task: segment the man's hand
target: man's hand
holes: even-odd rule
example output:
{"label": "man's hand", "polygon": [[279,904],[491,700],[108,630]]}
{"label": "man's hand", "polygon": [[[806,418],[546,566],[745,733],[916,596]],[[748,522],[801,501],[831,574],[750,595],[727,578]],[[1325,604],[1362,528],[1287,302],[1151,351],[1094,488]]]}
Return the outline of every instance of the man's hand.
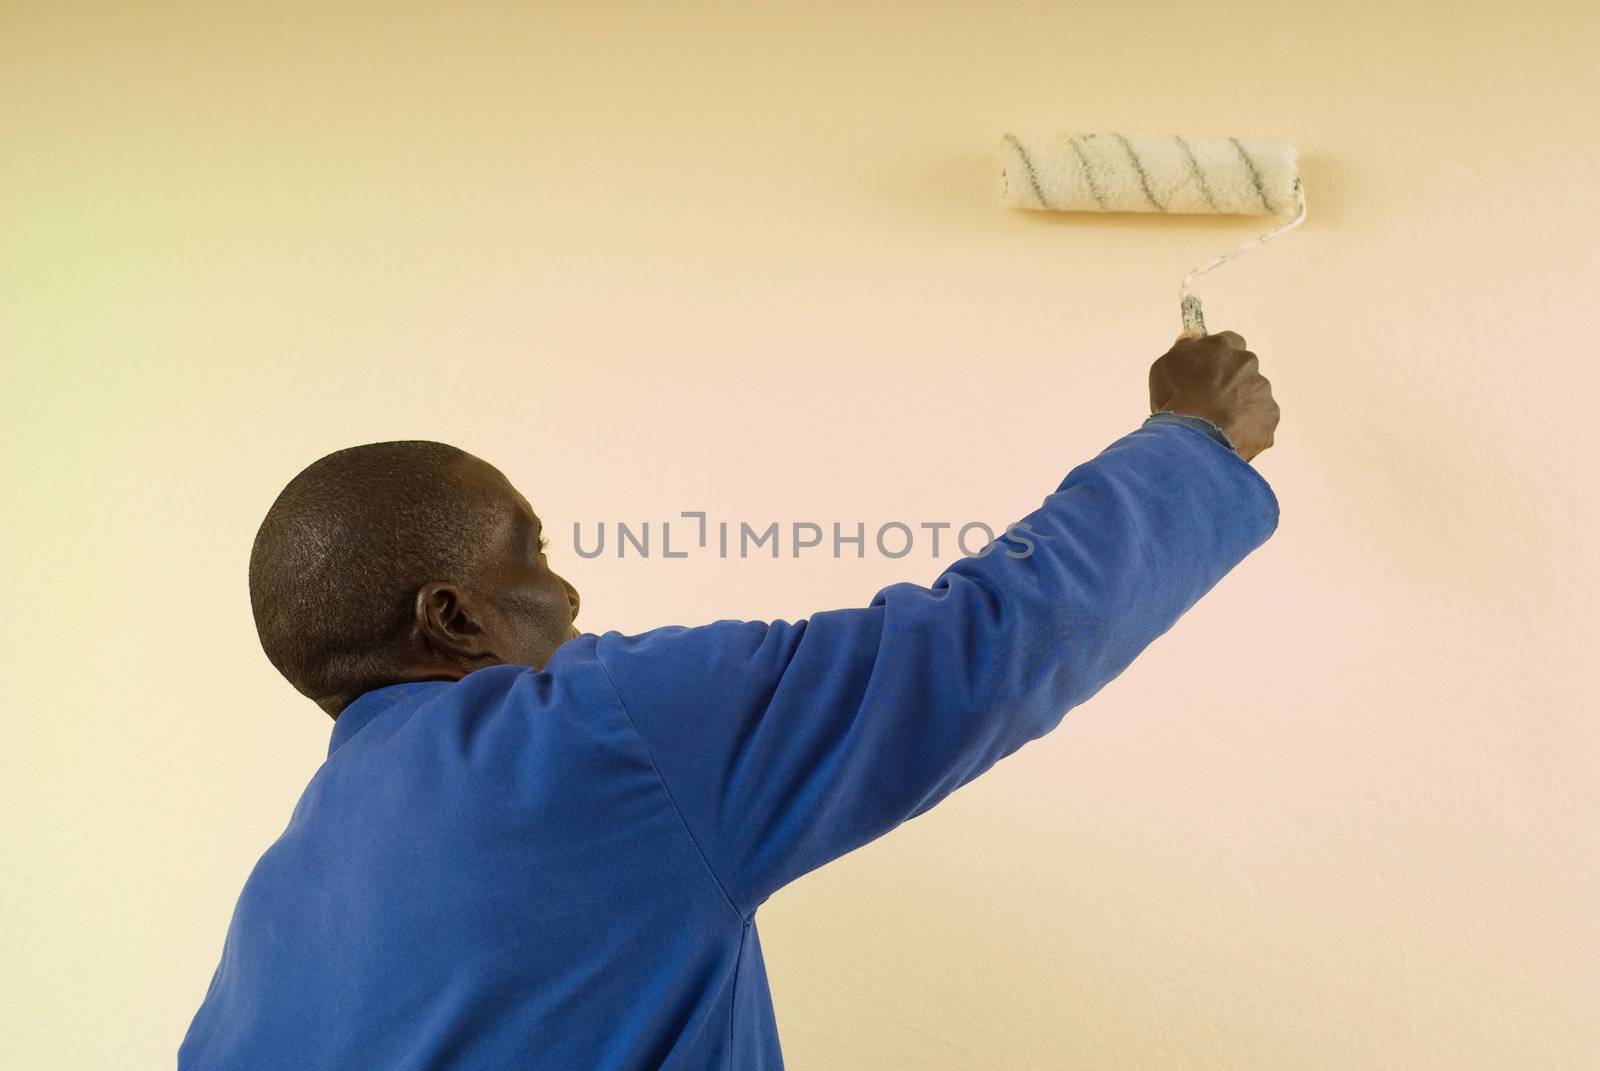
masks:
{"label": "man's hand", "polygon": [[1241,457],[1248,461],[1271,445],[1280,414],[1267,379],[1259,373],[1257,356],[1246,349],[1244,338],[1231,330],[1200,336],[1185,331],[1170,350],[1152,364],[1149,376],[1151,412],[1163,410],[1204,418],[1222,429]]}

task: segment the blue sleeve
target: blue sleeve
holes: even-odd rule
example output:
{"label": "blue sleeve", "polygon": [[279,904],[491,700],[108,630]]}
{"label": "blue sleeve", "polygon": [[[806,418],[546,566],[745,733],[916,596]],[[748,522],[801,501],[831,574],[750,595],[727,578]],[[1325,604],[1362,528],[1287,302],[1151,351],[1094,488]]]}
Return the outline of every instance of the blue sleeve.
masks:
{"label": "blue sleeve", "polygon": [[1237,450],[1222,429],[1206,419],[1187,414],[1181,414],[1168,410],[1159,410],[1146,419],[1145,423],[1168,421],[1186,424],[1204,432],[1231,450]]}
{"label": "blue sleeve", "polygon": [[866,607],[821,612],[799,622],[722,621],[695,628],[669,627],[630,637],[608,632],[596,645],[599,658],[695,842],[735,908],[746,917],[782,885],[873,840],[925,811],[1020,747],[1056,728],[1068,710],[1091,697],[1277,528],[1278,502],[1265,480],[1237,454],[1191,426],[1160,420],[1143,425],[1071,471],[1056,491],[981,557],[958,559],[929,588],[904,582],[884,589]]}

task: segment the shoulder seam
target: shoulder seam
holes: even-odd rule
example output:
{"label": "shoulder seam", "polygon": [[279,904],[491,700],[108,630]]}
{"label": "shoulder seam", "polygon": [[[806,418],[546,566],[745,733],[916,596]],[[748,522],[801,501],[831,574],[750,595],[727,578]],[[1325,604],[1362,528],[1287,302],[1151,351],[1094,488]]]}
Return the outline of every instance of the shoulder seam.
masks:
{"label": "shoulder seam", "polygon": [[716,872],[660,770],[647,742],[634,721],[602,657],[597,643],[595,649],[595,660],[619,708],[628,722],[670,802],[706,871],[742,923],[748,923],[751,917],[741,910]]}

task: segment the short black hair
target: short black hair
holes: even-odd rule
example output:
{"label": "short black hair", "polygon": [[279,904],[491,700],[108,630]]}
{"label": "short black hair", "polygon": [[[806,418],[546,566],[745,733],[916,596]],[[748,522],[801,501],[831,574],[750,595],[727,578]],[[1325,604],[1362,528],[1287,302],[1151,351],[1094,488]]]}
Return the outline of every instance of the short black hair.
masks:
{"label": "short black hair", "polygon": [[470,585],[488,550],[488,535],[498,515],[495,501],[462,475],[459,466],[474,456],[447,444],[418,439],[356,445],[324,456],[296,475],[276,498],[255,536],[249,563],[249,595],[259,638],[269,660],[298,691],[316,701],[347,699],[394,680],[403,660],[402,644],[414,622],[416,591],[436,579]]}

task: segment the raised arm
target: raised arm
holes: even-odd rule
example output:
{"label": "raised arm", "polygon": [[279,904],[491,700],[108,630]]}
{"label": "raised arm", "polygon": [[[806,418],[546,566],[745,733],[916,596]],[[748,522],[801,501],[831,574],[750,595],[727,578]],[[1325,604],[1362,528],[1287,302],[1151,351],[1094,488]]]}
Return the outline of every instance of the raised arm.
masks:
{"label": "raised arm", "polygon": [[[882,590],[866,607],[823,612],[798,623],[723,621],[696,628],[668,627],[631,638],[609,633],[598,644],[599,657],[695,842],[734,907],[747,918],[775,889],[914,818],[1025,744],[1058,726],[1066,711],[1092,696],[1277,528],[1278,502],[1263,478],[1226,442],[1258,441],[1259,434],[1218,406],[1199,416],[1226,434],[1220,439],[1194,424],[1157,417],[1071,470],[1055,492],[980,558],[962,558],[927,587],[901,583]],[[1201,365],[1235,364],[1259,380],[1243,343],[1213,336],[1184,345],[1210,356]],[[1158,399],[1152,374],[1152,408],[1184,413]]]}

